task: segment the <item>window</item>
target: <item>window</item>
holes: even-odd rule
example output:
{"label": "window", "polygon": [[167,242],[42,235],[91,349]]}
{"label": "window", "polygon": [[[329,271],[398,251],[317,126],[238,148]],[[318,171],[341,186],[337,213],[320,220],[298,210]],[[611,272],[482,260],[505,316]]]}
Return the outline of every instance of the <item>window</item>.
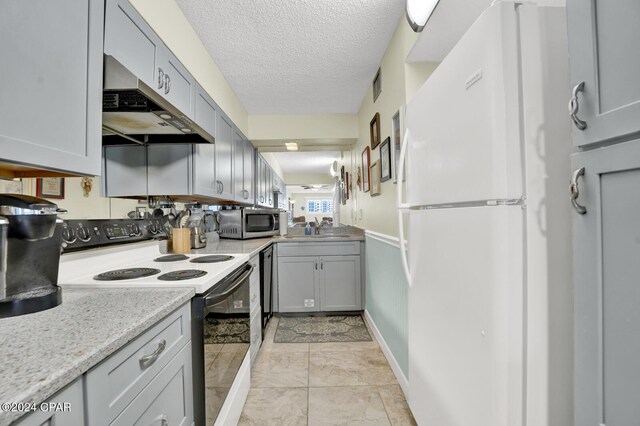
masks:
{"label": "window", "polygon": [[307,199],[307,209],[308,213],[316,213],[329,214],[333,213],[333,199]]}

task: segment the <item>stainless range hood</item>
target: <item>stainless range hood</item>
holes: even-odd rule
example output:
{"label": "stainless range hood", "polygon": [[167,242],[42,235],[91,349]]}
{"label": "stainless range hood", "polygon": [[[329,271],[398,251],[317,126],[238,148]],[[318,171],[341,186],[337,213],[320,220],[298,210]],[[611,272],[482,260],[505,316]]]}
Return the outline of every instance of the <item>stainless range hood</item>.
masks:
{"label": "stainless range hood", "polygon": [[155,143],[214,143],[214,137],[195,123],[163,97],[133,74],[112,56],[104,55],[104,79],[102,124],[103,130],[103,144],[109,144],[136,143],[140,144]]}

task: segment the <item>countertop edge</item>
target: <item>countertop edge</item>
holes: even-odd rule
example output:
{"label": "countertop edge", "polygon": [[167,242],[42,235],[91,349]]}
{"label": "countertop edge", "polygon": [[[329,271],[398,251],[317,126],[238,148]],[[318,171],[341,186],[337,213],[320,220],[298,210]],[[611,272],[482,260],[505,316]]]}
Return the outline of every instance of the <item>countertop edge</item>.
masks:
{"label": "countertop edge", "polygon": [[[149,329],[154,325],[192,299],[195,294],[194,288],[172,288],[178,290],[184,290],[185,294],[174,299],[161,306],[143,321],[128,329],[124,330],[114,338],[106,341],[103,346],[96,347],[94,351],[84,359],[50,377],[44,382],[40,382],[24,392],[15,396],[12,401],[0,401],[4,402],[13,402],[39,404],[45,401],[79,378],[85,373],[113,354]],[[28,414],[30,412],[0,411],[0,426],[8,425]]]}

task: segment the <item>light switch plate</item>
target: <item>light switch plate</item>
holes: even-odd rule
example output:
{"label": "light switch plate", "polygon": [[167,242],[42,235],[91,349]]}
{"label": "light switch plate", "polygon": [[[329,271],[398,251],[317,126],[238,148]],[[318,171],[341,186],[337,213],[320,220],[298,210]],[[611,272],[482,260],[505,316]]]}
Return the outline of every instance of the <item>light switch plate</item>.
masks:
{"label": "light switch plate", "polygon": [[305,308],[311,308],[315,306],[315,300],[313,299],[304,299],[304,304]]}

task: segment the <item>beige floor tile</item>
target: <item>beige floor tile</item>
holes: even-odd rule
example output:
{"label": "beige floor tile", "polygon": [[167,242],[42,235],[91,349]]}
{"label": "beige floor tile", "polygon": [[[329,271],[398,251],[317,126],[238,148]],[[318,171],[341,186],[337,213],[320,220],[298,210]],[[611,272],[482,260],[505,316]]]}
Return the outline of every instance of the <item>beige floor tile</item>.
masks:
{"label": "beige floor tile", "polygon": [[261,425],[286,426],[307,425],[307,406],[308,390],[305,388],[251,388],[238,425],[247,426]]}
{"label": "beige floor tile", "polygon": [[309,354],[306,352],[273,352],[261,351],[258,356],[254,365],[251,371],[251,387],[308,387],[308,360]]}
{"label": "beige floor tile", "polygon": [[383,403],[376,387],[370,386],[359,386],[357,387],[335,387],[309,388],[309,426],[322,425],[390,425]]}
{"label": "beige floor tile", "polygon": [[205,382],[208,386],[223,387],[230,387],[235,379],[235,374],[240,367],[244,359],[244,353],[240,352],[220,352],[210,366],[205,374]]}
{"label": "beige floor tile", "polygon": [[262,344],[260,351],[269,352],[309,352],[309,343],[274,343],[273,341],[269,341],[265,340]]}
{"label": "beige floor tile", "polygon": [[329,352],[346,351],[373,350],[380,349],[376,341],[371,341],[369,342],[338,342],[316,343],[310,343],[310,351],[327,351]]}
{"label": "beige floor tile", "polygon": [[206,388],[207,395],[206,402],[206,425],[212,425],[217,417],[227,395],[230,388]]}
{"label": "beige floor tile", "polygon": [[370,351],[334,352],[310,352],[309,373],[309,386],[342,386],[365,385],[378,385],[397,384],[396,379],[383,354],[380,350],[368,350]]}
{"label": "beige floor tile", "polygon": [[205,359],[209,359],[211,357],[215,357],[221,350],[224,345],[225,344],[205,344],[204,347]]}
{"label": "beige floor tile", "polygon": [[246,353],[249,347],[249,343],[227,343],[222,346],[220,353],[221,352],[239,352]]}
{"label": "beige floor tile", "polygon": [[416,423],[406,401],[403,393],[399,385],[395,385],[391,386],[379,386],[378,390],[390,421],[393,426],[416,426]]}

